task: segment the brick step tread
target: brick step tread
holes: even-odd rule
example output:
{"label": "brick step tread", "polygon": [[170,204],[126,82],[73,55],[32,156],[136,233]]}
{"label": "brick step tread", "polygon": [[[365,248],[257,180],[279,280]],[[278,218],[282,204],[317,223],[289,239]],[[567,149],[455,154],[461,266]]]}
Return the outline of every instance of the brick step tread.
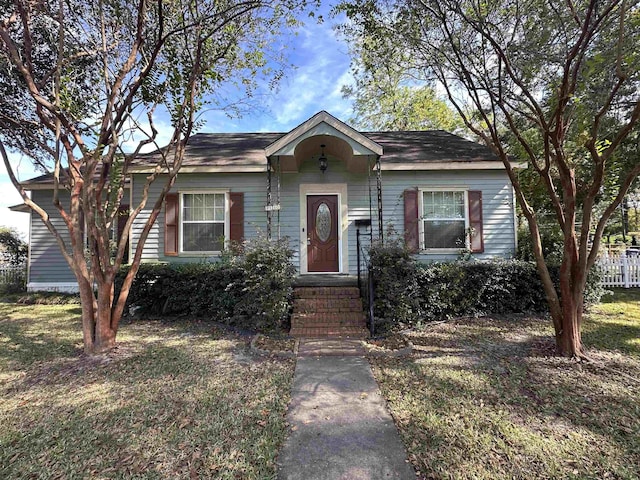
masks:
{"label": "brick step tread", "polygon": [[[369,335],[359,334],[349,334],[345,335],[341,334],[308,334],[300,333],[302,334],[290,335],[294,338],[305,339],[305,338],[324,339],[357,339],[361,340],[369,338]],[[344,355],[354,355],[350,353]],[[341,356],[337,354],[333,355]]]}
{"label": "brick step tread", "polygon": [[304,328],[294,329],[292,328],[289,333],[293,337],[323,337],[336,336],[361,338],[365,338],[369,336],[369,332],[365,329],[337,329],[315,328]]}
{"label": "brick step tread", "polygon": [[366,315],[361,311],[359,312],[325,312],[303,313],[294,313],[291,318],[292,321],[351,321],[364,320]]}
{"label": "brick step tread", "polygon": [[328,313],[362,313],[362,305],[343,306],[339,305],[322,305],[318,306],[306,305],[299,305],[293,304],[293,313],[321,313],[319,312]]}
{"label": "brick step tread", "polygon": [[295,300],[294,305],[294,312],[335,311],[362,311],[363,307],[361,298],[341,298],[300,298]]}
{"label": "brick step tread", "polygon": [[358,287],[298,287],[294,289],[294,298],[317,298],[336,297],[359,298],[360,294]]}
{"label": "brick step tread", "polygon": [[363,327],[366,325],[366,321],[363,319],[358,320],[340,321],[320,321],[298,320],[291,320],[291,327],[294,328],[302,327],[306,328],[308,327],[312,328],[317,327]]}
{"label": "brick step tread", "polygon": [[294,308],[292,313],[295,315],[305,316],[314,315],[323,315],[344,316],[348,316],[359,315],[363,314],[363,309],[320,309],[314,310],[302,309],[302,310]]}
{"label": "brick step tread", "polygon": [[293,327],[289,330],[292,332],[303,330],[310,331],[321,331],[344,332],[364,332],[368,331],[365,325],[358,326],[328,326],[330,327],[322,326],[313,326],[297,327]]}

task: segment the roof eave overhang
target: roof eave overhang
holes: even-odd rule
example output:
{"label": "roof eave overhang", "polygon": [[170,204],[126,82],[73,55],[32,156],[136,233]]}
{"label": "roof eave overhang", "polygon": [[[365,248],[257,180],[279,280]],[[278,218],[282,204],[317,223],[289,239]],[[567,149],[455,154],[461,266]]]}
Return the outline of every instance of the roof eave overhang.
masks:
{"label": "roof eave overhang", "polygon": [[14,205],[13,206],[9,206],[8,209],[13,212],[24,213],[29,213],[31,210],[29,206],[28,206],[24,203],[20,204]]}
{"label": "roof eave overhang", "polygon": [[277,155],[286,147],[312,129],[322,123],[326,124],[350,138],[372,152],[380,157],[383,153],[383,147],[325,111],[321,111],[282,137],[265,148],[265,156],[270,157]]}
{"label": "roof eave overhang", "polygon": [[[21,183],[21,187],[27,191],[44,190],[54,190],[54,182],[47,182],[30,184],[26,182],[25,183]],[[66,186],[63,184],[59,184],[59,190],[66,190]]]}
{"label": "roof eave overhang", "polygon": [[[502,161],[473,161],[461,162],[452,161],[446,162],[442,161],[434,162],[391,163],[385,163],[383,157],[381,165],[381,170],[386,171],[397,171],[436,170],[504,170],[505,167]],[[527,167],[527,162],[512,162],[511,166],[515,169],[523,169]]]}
{"label": "roof eave overhang", "polygon": [[[45,182],[33,183],[24,182],[20,184],[22,188],[27,191],[46,190],[51,190],[55,189],[53,181],[49,182]],[[64,190],[68,190],[68,186],[64,183],[60,183],[58,187],[60,191]],[[127,181],[123,188],[128,190],[130,187],[129,182]],[[153,170],[149,170],[150,173]]]}
{"label": "roof eave overhang", "polygon": [[[228,165],[224,166],[217,165],[199,166],[182,166],[179,171],[179,173],[245,173],[266,172],[267,168],[266,162],[264,165],[236,165],[232,166]],[[155,172],[155,168],[151,166],[137,166],[129,168],[129,173],[134,174],[142,174]]]}

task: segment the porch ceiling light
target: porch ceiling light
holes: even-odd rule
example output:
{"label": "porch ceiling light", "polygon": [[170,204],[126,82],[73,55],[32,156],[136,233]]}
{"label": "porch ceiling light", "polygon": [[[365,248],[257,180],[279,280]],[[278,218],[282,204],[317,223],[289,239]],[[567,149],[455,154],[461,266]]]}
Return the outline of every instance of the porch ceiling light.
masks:
{"label": "porch ceiling light", "polygon": [[319,167],[321,172],[324,173],[326,170],[328,165],[327,161],[327,157],[325,156],[324,151],[325,146],[323,143],[321,146],[322,152],[321,150],[321,155],[318,160],[319,162]]}

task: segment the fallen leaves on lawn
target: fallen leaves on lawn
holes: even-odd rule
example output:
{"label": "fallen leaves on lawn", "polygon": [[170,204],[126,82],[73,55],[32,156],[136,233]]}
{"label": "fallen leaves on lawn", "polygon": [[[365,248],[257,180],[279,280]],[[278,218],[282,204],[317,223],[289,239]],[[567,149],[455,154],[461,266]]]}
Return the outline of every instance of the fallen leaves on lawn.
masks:
{"label": "fallen leaves on lawn", "polygon": [[[56,307],[56,315],[49,315],[51,307],[21,307],[20,316],[29,308],[31,319],[44,318],[27,322],[8,314],[0,326],[3,339],[9,338],[12,346],[0,362],[0,417],[3,427],[0,431],[0,478],[40,478],[42,471],[52,478],[134,478],[183,479],[187,478],[260,479],[275,477],[277,451],[286,435],[285,415],[294,368],[294,362],[274,359],[257,359],[248,354],[247,338],[213,328],[205,323],[175,322],[170,323],[137,321],[123,326],[118,335],[118,347],[108,355],[88,357],[77,351],[82,334],[68,306]],[[31,348],[32,339],[45,342],[42,348]],[[57,342],[63,342],[64,348],[57,348]]]}
{"label": "fallen leaves on lawn", "polygon": [[[640,378],[639,357],[590,348],[589,354],[598,362],[576,362],[556,356],[549,319],[524,318],[464,318],[408,333],[415,350],[409,358],[371,358],[374,373],[399,429],[419,478],[640,478],[640,390],[628,377]],[[619,369],[622,374],[600,367],[599,363]]]}

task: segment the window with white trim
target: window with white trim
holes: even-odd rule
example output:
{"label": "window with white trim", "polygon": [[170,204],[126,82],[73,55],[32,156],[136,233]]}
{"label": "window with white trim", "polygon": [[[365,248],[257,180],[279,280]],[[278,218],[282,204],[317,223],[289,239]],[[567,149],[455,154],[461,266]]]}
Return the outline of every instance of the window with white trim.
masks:
{"label": "window with white trim", "polygon": [[218,252],[223,250],[225,236],[227,235],[228,221],[227,201],[225,193],[181,193],[181,251],[186,253],[209,252]]}
{"label": "window with white trim", "polygon": [[420,236],[422,249],[428,250],[439,249],[458,249],[466,247],[466,233],[468,226],[467,192],[463,190],[435,190],[431,191],[423,190],[421,194],[421,220],[420,225],[421,229]]}

